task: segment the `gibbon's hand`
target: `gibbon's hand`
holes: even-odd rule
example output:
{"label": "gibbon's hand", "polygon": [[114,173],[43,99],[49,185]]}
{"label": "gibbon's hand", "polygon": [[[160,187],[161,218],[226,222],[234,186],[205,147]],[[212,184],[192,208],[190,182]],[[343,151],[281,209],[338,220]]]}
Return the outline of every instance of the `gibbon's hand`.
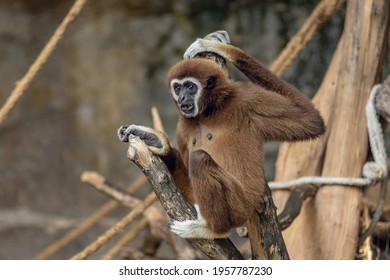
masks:
{"label": "gibbon's hand", "polygon": [[151,128],[143,126],[135,125],[123,125],[118,129],[117,134],[120,141],[125,142],[129,142],[129,136],[131,135],[139,137],[149,148],[154,154],[160,155],[164,155],[168,152],[169,148],[169,143],[167,137],[162,133]]}
{"label": "gibbon's hand", "polygon": [[205,40],[213,41],[225,44],[230,44],[230,40],[229,36],[227,32],[223,30],[219,31],[213,32],[207,35],[202,39],[198,39],[189,46],[183,55],[184,59],[187,59],[195,57],[198,53],[209,51],[205,45],[201,42]]}

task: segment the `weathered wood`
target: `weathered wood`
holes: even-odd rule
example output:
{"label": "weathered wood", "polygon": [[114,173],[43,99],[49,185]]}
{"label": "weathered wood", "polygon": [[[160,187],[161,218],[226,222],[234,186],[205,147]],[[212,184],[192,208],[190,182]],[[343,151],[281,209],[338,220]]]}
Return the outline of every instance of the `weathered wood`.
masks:
{"label": "weathered wood", "polygon": [[[383,59],[388,30],[389,2],[385,0],[372,0],[368,1],[348,1],[344,33],[343,37],[329,69],[338,69],[335,73],[328,73],[322,86],[334,97],[334,103],[324,111],[320,109],[326,121],[328,132],[326,137],[320,139],[320,143],[308,145],[319,149],[310,150],[297,154],[298,149],[286,148],[282,156],[291,158],[289,164],[298,157],[300,162],[285,166],[284,172],[280,169],[282,158],[278,159],[278,178],[289,179],[284,176],[300,177],[299,176],[320,174],[328,176],[360,177],[362,166],[366,159],[368,142],[365,123],[364,109],[372,86],[377,82],[382,69]],[[286,241],[291,257],[297,259],[353,259],[358,242],[360,209],[362,194],[361,190],[354,188],[331,186],[333,187],[323,187],[318,191],[315,199],[306,203],[305,208],[299,218],[285,233]],[[321,106],[329,106],[325,102],[326,96],[317,95]]]}
{"label": "weathered wood", "polygon": [[[345,26],[346,36],[344,44],[344,55],[341,62],[340,77],[336,95],[335,118],[330,133],[322,176],[341,176],[360,177],[363,164],[366,160],[368,144],[365,115],[365,108],[371,88],[379,80],[383,65],[383,56],[386,49],[388,28],[389,10],[389,0],[373,0],[371,1],[349,1],[347,7],[347,13]],[[319,238],[322,253],[320,258],[331,259],[354,259],[359,233],[359,220],[362,200],[362,191],[356,188],[336,187],[324,187],[319,190],[316,197]],[[347,130],[345,124],[349,124]]]}
{"label": "weathered wood", "polygon": [[305,186],[298,187],[291,191],[291,193],[288,199],[282,212],[278,215],[278,219],[281,230],[288,228],[297,217],[300,213],[303,206],[304,201],[308,198],[314,197],[317,191],[317,187],[312,186],[308,185],[303,185]]}
{"label": "weathered wood", "polygon": [[[315,106],[321,113],[327,127],[327,132],[316,141],[289,143],[285,143],[281,144],[276,164],[276,170],[275,181],[286,181],[304,176],[317,176],[321,175],[322,166],[329,132],[329,123],[331,123],[332,114],[332,110],[334,103],[335,90],[339,76],[338,75],[342,53],[342,46],[343,36],[339,41],[337,48],[320,87],[312,101]],[[278,209],[282,209],[289,196],[290,192],[286,190],[278,190],[273,192],[274,201]],[[289,241],[285,240],[289,249]],[[285,231],[284,236],[288,235]]]}
{"label": "weathered wood", "polygon": [[[329,132],[329,124],[331,121],[335,90],[338,80],[338,74],[342,52],[343,36],[339,42],[337,49],[332,59],[331,63],[320,87],[316,95],[312,101],[316,107],[321,113],[327,127],[327,132],[316,141],[293,143],[283,143],[280,148],[276,165],[276,181],[285,181],[303,176],[308,176],[321,175],[322,166]],[[315,232],[315,219],[314,215],[315,211],[313,200],[309,198],[304,204],[300,214],[292,224],[288,228],[283,231],[283,234],[291,259],[314,259],[318,258],[318,251],[307,248],[316,248],[318,242]],[[273,192],[274,201],[278,209],[283,209],[286,202],[290,195],[290,191],[278,190]]]}
{"label": "weathered wood", "polygon": [[[277,217],[280,230],[284,230],[290,226],[293,222],[299,215],[306,199],[314,197],[318,189],[317,187],[310,185],[303,185],[292,190],[283,210],[281,212]],[[237,234],[241,237],[248,237],[248,229],[245,225],[241,227],[237,228]],[[275,205],[273,205],[274,210],[276,211]],[[261,221],[260,217],[258,221]]]}
{"label": "weathered wood", "polygon": [[247,229],[251,247],[252,255],[252,259],[284,260],[288,260],[289,258],[288,252],[283,238],[279,224],[275,206],[272,197],[271,191],[268,185],[266,185],[264,197],[263,199],[264,203],[257,213],[248,220],[247,225]]}
{"label": "weathered wood", "polygon": [[[183,197],[176,186],[173,179],[164,163],[162,162],[160,158],[151,153],[147,147],[138,137],[130,136],[129,139],[128,158],[138,166],[148,179],[162,205],[170,218],[180,221],[191,219],[196,219],[196,211]],[[243,259],[241,254],[229,239],[217,239],[213,240],[199,239],[191,239],[191,242],[207,256],[211,259]]]}

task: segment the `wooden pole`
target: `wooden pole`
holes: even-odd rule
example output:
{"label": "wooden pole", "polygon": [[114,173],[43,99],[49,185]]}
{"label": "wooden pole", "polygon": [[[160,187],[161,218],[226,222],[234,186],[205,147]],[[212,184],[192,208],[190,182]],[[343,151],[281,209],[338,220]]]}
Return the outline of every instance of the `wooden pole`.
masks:
{"label": "wooden pole", "polygon": [[[326,120],[328,133],[316,143],[285,145],[281,150],[277,164],[277,179],[283,180],[306,175],[313,175],[353,177],[360,177],[362,168],[367,156],[367,149],[368,145],[364,109],[372,86],[379,80],[383,65],[386,47],[389,23],[389,0],[368,0],[366,1],[348,1],[344,32],[343,37],[334,56],[332,63],[316,98],[315,102]],[[360,189],[340,186],[336,187],[321,187],[314,199],[306,203],[301,215],[284,234],[291,258],[296,259],[354,259],[359,235],[359,223],[362,193]],[[280,204],[285,198],[285,194],[275,194],[275,200]]]}

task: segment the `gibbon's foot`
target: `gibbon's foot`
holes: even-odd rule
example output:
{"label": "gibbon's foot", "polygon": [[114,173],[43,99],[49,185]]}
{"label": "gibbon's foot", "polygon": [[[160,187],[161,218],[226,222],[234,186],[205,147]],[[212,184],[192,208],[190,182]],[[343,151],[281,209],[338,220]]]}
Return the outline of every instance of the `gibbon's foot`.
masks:
{"label": "gibbon's foot", "polygon": [[209,239],[228,238],[230,234],[230,231],[225,233],[217,233],[213,231],[208,227],[207,222],[203,217],[197,204],[195,204],[194,207],[197,212],[197,220],[191,220],[181,221],[173,220],[169,225],[170,230],[179,237],[191,239],[199,239],[197,238],[205,239]]}
{"label": "gibbon's foot", "polygon": [[151,150],[154,153],[158,155],[165,155],[167,152],[169,147],[167,138],[160,132],[154,130],[154,129],[143,126],[133,125],[127,126],[129,125],[123,125],[118,129],[117,134],[121,142],[129,142],[129,136],[132,135],[139,137]]}

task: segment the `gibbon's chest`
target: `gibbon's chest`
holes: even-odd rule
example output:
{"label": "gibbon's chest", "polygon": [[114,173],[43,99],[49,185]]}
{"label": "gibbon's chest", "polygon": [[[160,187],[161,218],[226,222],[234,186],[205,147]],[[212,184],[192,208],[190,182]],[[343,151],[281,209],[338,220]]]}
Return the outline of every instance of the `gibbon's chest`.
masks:
{"label": "gibbon's chest", "polygon": [[191,157],[191,153],[197,150],[203,150],[209,154],[220,166],[229,170],[245,169],[245,170],[249,171],[247,165],[252,166],[261,162],[263,151],[262,143],[256,141],[256,137],[252,135],[252,131],[246,122],[236,122],[234,118],[225,117],[221,118],[223,119],[218,118],[211,121],[204,121],[187,123],[186,130],[187,130],[186,145],[187,143],[188,156]]}
{"label": "gibbon's chest", "polygon": [[222,150],[222,148],[227,149],[229,148],[229,141],[226,139],[231,139],[232,133],[227,129],[223,127],[216,127],[212,125],[203,124],[199,124],[199,125],[191,127],[188,134],[187,141],[187,146],[190,153],[197,150],[202,149],[210,154],[214,154],[214,150],[218,149],[218,145]]}

